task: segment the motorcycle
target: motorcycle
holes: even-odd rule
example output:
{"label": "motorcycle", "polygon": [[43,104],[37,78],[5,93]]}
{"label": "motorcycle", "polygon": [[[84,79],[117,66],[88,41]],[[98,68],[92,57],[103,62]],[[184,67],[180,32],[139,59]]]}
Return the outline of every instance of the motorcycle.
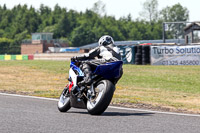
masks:
{"label": "motorcycle", "polygon": [[92,72],[92,84],[89,86],[79,86],[78,83],[83,80],[84,76],[84,74],[79,67],[80,62],[76,61],[71,61],[69,73],[69,79],[68,77],[69,82],[64,89],[61,94],[58,103],[58,110],[61,112],[67,112],[71,107],[83,109],[87,109],[88,113],[92,115],[100,115],[106,110],[110,103],[112,99],[115,90],[115,86],[122,74],[122,67],[123,63],[122,61],[118,61],[106,63],[105,64],[97,65],[95,69]]}

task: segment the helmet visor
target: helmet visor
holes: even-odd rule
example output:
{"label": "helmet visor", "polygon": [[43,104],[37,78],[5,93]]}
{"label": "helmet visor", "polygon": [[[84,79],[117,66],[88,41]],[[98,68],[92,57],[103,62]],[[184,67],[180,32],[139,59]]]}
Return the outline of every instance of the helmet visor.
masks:
{"label": "helmet visor", "polygon": [[113,43],[111,38],[110,37],[106,37],[104,43],[103,41],[103,46],[105,46]]}

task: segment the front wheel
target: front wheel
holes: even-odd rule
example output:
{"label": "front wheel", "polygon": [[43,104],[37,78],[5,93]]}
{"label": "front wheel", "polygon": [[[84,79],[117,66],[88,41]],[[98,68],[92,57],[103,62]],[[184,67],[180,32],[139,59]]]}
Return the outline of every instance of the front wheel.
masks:
{"label": "front wheel", "polygon": [[65,87],[62,93],[58,102],[58,110],[61,112],[66,112],[71,108],[70,103],[70,98],[69,87]]}
{"label": "front wheel", "polygon": [[112,99],[115,89],[115,87],[111,81],[107,80],[103,80],[101,81],[96,85],[94,89],[95,89],[96,94],[93,98],[93,96],[90,96],[88,101],[87,102],[87,108],[88,112],[92,115],[100,115],[106,110],[110,103]]}

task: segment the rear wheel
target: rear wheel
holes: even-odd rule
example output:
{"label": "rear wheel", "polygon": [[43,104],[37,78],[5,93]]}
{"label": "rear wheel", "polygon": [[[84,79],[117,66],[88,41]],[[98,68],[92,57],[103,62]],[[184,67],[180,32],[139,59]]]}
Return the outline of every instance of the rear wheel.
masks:
{"label": "rear wheel", "polygon": [[115,87],[111,81],[107,80],[103,80],[101,81],[96,85],[95,89],[96,95],[94,96],[89,96],[89,100],[87,102],[87,108],[88,112],[92,115],[100,115],[106,110],[110,103],[112,99],[115,89]]}
{"label": "rear wheel", "polygon": [[58,102],[58,110],[61,112],[66,112],[71,108],[70,103],[70,98],[69,87],[65,87],[62,93]]}

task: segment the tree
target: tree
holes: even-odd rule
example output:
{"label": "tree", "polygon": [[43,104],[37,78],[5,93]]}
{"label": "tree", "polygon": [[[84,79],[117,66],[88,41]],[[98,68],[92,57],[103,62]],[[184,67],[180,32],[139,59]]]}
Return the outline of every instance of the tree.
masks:
{"label": "tree", "polygon": [[167,6],[166,8],[162,9],[160,13],[161,17],[161,19],[167,22],[168,21],[172,22],[181,21],[187,21],[189,18],[189,12],[187,8],[182,6],[179,2],[178,4],[176,4],[171,7]]}
{"label": "tree", "polygon": [[97,14],[101,16],[105,14],[106,12],[106,5],[100,0],[98,0],[95,4],[94,2],[93,8],[91,10]]}
{"label": "tree", "polygon": [[10,53],[9,52],[10,48],[10,44],[14,42],[13,41],[12,39],[4,38],[0,38],[0,54]]}
{"label": "tree", "polygon": [[[185,7],[184,7],[179,3],[177,4],[176,4],[171,7],[167,6],[166,8],[162,9],[160,13],[161,19],[162,21],[167,22],[174,22],[183,21],[181,22],[188,21],[189,19],[189,10]],[[171,36],[174,38],[177,38],[181,36],[183,37],[183,32],[184,32],[183,30],[186,25],[186,24],[182,23],[184,24],[169,24],[168,27],[169,31],[171,31],[171,33],[168,33],[168,37]]]}
{"label": "tree", "polygon": [[69,36],[70,30],[70,22],[66,13],[64,13],[62,17],[56,26],[55,36],[59,38],[62,37],[67,37],[68,34]]}
{"label": "tree", "polygon": [[172,19],[181,20],[179,19],[186,20],[188,16],[179,12],[187,12],[179,5],[171,7],[167,7],[160,15],[162,16],[160,20],[158,20],[158,13],[157,8],[158,4],[157,0],[147,0],[144,4],[144,11],[147,16],[142,16],[148,18],[144,20],[133,20],[130,14],[121,18],[118,20],[113,16],[106,15],[105,10],[105,5],[99,0],[94,5],[92,9],[88,9],[83,12],[78,12],[74,10],[68,10],[65,8],[61,8],[57,3],[53,9],[42,4],[38,10],[33,7],[29,7],[26,5],[17,5],[10,9],[7,8],[6,5],[0,6],[0,38],[7,38],[13,41],[6,41],[4,48],[4,53],[20,53],[20,46],[22,39],[31,39],[31,33],[36,32],[54,32],[54,38],[59,39],[59,38],[64,39],[72,45],[69,46],[80,46],[85,45],[91,43],[97,42],[100,37],[107,34],[112,36],[116,41],[133,40],[146,40],[161,39],[162,31],[162,21],[176,21]]}
{"label": "tree", "polygon": [[91,29],[90,25],[86,24],[88,23],[83,23],[83,24],[76,28],[74,30],[72,33],[71,42],[72,40],[73,46],[77,46],[76,47],[84,45],[95,42],[95,33],[94,33],[89,29]]}
{"label": "tree", "polygon": [[140,13],[143,18],[151,23],[157,21],[158,19],[158,1],[156,0],[145,0],[147,1],[143,3],[143,8],[144,10]]}
{"label": "tree", "polygon": [[51,18],[51,14],[52,14],[51,8],[47,7],[49,6],[43,6],[45,5],[41,4],[38,12],[40,18],[39,22],[40,24],[38,30],[38,32],[41,32],[46,26],[50,26],[52,21],[53,20],[48,18]]}

